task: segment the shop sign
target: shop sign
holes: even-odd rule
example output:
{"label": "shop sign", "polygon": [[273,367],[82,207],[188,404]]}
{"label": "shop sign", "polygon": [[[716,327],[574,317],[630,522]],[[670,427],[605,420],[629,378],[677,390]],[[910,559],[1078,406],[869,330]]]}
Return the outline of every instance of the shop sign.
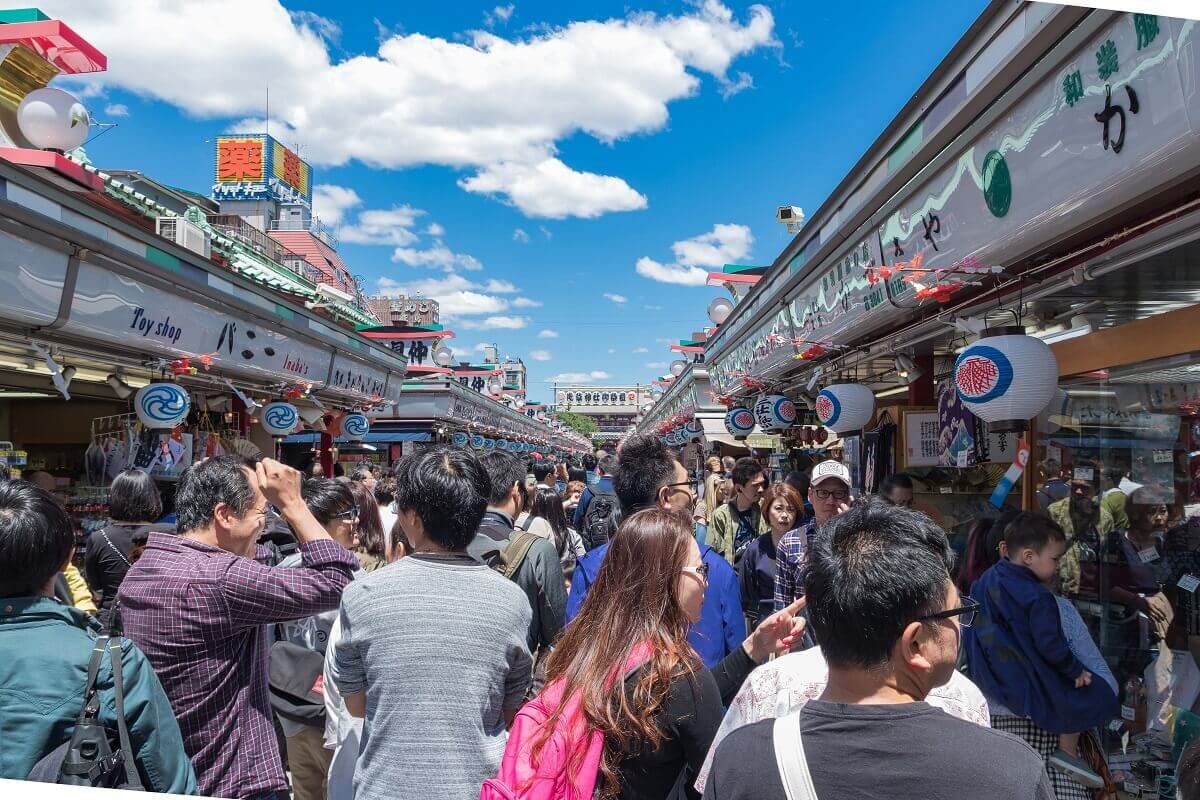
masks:
{"label": "shop sign", "polygon": [[261,380],[311,383],[321,389],[328,377],[330,350],[306,343],[248,317],[237,316],[117,274],[84,261],[80,266],[69,320],[63,331],[111,343],[132,351],[149,353],[165,358],[209,356],[214,366]]}
{"label": "shop sign", "polygon": [[0,252],[4,256],[0,261],[0,278],[5,289],[0,295],[0,313],[6,320],[18,320],[25,324],[44,325],[53,321],[57,315],[68,264],[68,256],[64,253],[0,231]]}
{"label": "shop sign", "polygon": [[437,336],[426,339],[396,339],[388,342],[387,346],[398,355],[406,357],[410,367],[438,366],[433,359],[433,353],[439,339]]}
{"label": "shop sign", "polygon": [[[364,400],[397,399],[387,395],[388,372],[353,358],[339,351],[333,360],[332,367],[329,376],[328,389],[359,397]],[[393,382],[399,385],[399,379]]]}
{"label": "shop sign", "polygon": [[[919,263],[926,286],[978,281],[978,273],[1002,267],[1074,232],[1081,223],[1107,215],[1161,186],[1163,179],[1200,165],[1200,117],[1184,88],[1200,85],[1200,50],[1191,21],[1125,13],[1063,61],[949,163],[906,195],[874,232],[838,253],[828,265],[816,272],[785,301],[797,338],[829,345],[855,343],[883,327],[893,325],[919,305],[906,270],[882,280],[872,267]],[[739,387],[731,373],[744,372],[763,377],[782,369],[786,359],[775,356],[765,337],[775,325],[774,318],[711,366],[712,384],[723,394]],[[807,256],[801,253],[787,269],[800,268]]]}
{"label": "shop sign", "polygon": [[767,434],[750,434],[745,441],[747,447],[757,449],[768,449],[773,450],[781,447],[781,437],[777,435]]}
{"label": "shop sign", "polygon": [[745,376],[751,378],[781,370],[785,365],[790,364],[798,351],[792,342],[793,334],[788,312],[784,309],[780,309],[745,340],[717,361],[709,363],[709,380],[719,394],[729,394],[743,385]]}
{"label": "shop sign", "polygon": [[217,137],[216,143],[214,184],[212,190],[214,198],[228,200],[274,199],[286,203],[295,203],[311,206],[311,166],[294,152],[265,133]]}

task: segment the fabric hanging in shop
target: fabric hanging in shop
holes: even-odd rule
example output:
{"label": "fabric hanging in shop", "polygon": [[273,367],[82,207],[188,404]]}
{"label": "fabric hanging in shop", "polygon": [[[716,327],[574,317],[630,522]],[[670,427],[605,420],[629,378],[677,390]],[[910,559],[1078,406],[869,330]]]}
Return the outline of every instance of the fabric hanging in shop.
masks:
{"label": "fabric hanging in shop", "polygon": [[964,467],[974,465],[979,461],[976,443],[977,418],[962,402],[958,395],[954,381],[948,378],[938,384],[937,403],[939,427],[939,465]]}
{"label": "fabric hanging in shop", "polygon": [[876,491],[880,482],[895,471],[895,445],[897,425],[887,411],[880,414],[878,423],[874,430],[863,432],[862,486],[865,492],[872,493]]}

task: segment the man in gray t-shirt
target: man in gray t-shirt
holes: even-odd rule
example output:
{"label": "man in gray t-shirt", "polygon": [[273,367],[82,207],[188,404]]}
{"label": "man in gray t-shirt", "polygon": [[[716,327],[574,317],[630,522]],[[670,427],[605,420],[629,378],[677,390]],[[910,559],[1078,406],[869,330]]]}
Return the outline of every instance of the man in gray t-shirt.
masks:
{"label": "man in gray t-shirt", "polygon": [[531,678],[531,659],[526,640],[532,609],[520,588],[464,552],[483,516],[490,483],[474,455],[458,448],[440,447],[404,458],[397,475],[397,514],[415,553],[355,581],[344,591],[341,609],[341,638],[335,645],[333,678],[351,714],[364,718],[363,740],[354,778],[355,800],[457,800],[478,795],[482,781],[496,774],[506,741],[506,726],[520,707]]}

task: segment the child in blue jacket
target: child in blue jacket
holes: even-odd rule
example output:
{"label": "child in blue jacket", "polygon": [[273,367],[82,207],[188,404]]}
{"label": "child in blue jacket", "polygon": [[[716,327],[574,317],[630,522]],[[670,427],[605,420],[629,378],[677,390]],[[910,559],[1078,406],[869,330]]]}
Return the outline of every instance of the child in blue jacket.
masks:
{"label": "child in blue jacket", "polygon": [[1057,598],[1046,585],[1053,584],[1068,543],[1061,527],[1045,515],[1026,512],[1016,516],[1006,528],[1004,539],[1007,555],[989,569],[971,586],[971,596],[979,605],[977,620],[965,636],[970,674],[991,701],[1059,736],[1060,749],[1077,758],[1079,733],[1109,721],[1117,714],[1116,694],[1106,680],[1092,681],[1092,674],[1073,652],[1063,630]]}

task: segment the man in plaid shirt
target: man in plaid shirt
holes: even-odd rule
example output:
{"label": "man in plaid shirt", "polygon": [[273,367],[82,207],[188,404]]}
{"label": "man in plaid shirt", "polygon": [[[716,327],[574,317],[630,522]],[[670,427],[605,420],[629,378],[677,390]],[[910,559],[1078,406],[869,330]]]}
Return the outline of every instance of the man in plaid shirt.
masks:
{"label": "man in plaid shirt", "polygon": [[781,610],[804,595],[803,565],[805,554],[811,538],[820,526],[830,519],[848,510],[851,477],[848,469],[838,461],[828,460],[816,465],[812,470],[808,498],[813,507],[814,518],[800,527],[784,535],[777,548],[775,591],[775,610]]}
{"label": "man in plaid shirt", "polygon": [[[268,458],[251,469],[232,456],[208,459],[188,470],[180,481],[176,497],[178,535],[151,533],[143,554],[126,575],[118,595],[125,634],[144,651],[165,690],[182,731],[185,748],[194,765],[201,795],[231,798],[264,798],[285,795],[287,788],[268,695],[268,626],[335,609],[359,561],[328,535],[301,499],[301,473]],[[257,544],[271,501],[296,535],[302,559],[301,568],[272,568],[256,562]]]}

